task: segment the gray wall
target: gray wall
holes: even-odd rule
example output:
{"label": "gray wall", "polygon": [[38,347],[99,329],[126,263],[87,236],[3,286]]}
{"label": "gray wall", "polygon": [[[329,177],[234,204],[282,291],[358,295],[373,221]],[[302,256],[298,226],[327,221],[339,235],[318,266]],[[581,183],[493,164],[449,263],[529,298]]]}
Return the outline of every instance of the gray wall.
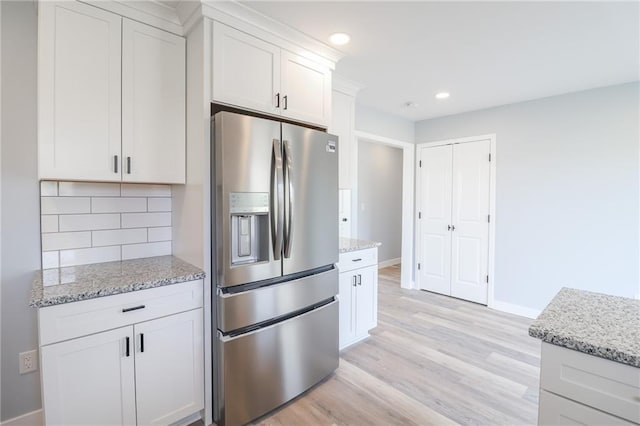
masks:
{"label": "gray wall", "polygon": [[391,115],[356,103],[355,114],[355,129],[361,131],[410,143],[414,141],[414,136],[415,126],[413,121]]}
{"label": "gray wall", "polygon": [[380,144],[360,141],[358,147],[358,189],[359,193],[358,220],[358,238],[368,240],[379,241],[383,244],[378,250],[379,261],[394,259],[401,257],[402,216],[402,162],[403,154],[401,149],[387,146]]}
{"label": "gray wall", "polygon": [[496,300],[534,309],[542,309],[562,286],[572,287],[630,297],[640,293],[639,282],[639,94],[640,86],[637,82],[559,96],[419,122],[416,126],[416,143],[492,133],[497,134],[497,155],[495,293]]}
{"label": "gray wall", "polygon": [[39,194],[37,172],[36,107],[36,27],[37,19],[35,1],[1,1],[2,85],[1,108],[2,116],[1,195],[2,199],[1,252],[2,258],[1,283],[1,346],[2,354],[1,377],[1,421],[41,408],[38,372],[19,376],[18,371],[18,353],[37,348],[36,311],[28,306],[30,290],[35,271],[40,268],[39,209]]}

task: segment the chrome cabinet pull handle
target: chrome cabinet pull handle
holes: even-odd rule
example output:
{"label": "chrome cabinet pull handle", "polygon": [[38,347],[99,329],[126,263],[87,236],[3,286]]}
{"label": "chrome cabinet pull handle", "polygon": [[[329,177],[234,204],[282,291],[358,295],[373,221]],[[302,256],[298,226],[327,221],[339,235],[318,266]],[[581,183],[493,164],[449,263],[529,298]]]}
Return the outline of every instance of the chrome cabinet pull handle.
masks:
{"label": "chrome cabinet pull handle", "polygon": [[280,93],[277,93],[276,96],[276,108],[280,108]]}
{"label": "chrome cabinet pull handle", "polygon": [[357,285],[357,279],[355,275],[351,277],[353,278],[352,282],[353,280],[353,286],[356,287]]}
{"label": "chrome cabinet pull handle", "polygon": [[142,332],[140,335],[140,352],[143,353],[144,351],[144,335]]}
{"label": "chrome cabinet pull handle", "polygon": [[356,258],[358,259],[352,259],[353,262],[358,262],[363,260],[360,258]]}
{"label": "chrome cabinet pull handle", "polygon": [[286,95],[283,97],[284,105],[283,109],[286,110],[288,109],[288,96]]}
{"label": "chrome cabinet pull handle", "polygon": [[451,225],[448,225],[447,227],[448,231],[451,231]]}
{"label": "chrome cabinet pull handle", "polygon": [[131,157],[128,156],[126,160],[127,164],[127,174],[131,174]]}
{"label": "chrome cabinet pull handle", "polygon": [[114,155],[114,173],[118,173],[118,155]]}
{"label": "chrome cabinet pull handle", "polygon": [[130,339],[131,338],[127,337],[125,339],[126,344],[125,351],[125,356],[128,357],[130,356]]}

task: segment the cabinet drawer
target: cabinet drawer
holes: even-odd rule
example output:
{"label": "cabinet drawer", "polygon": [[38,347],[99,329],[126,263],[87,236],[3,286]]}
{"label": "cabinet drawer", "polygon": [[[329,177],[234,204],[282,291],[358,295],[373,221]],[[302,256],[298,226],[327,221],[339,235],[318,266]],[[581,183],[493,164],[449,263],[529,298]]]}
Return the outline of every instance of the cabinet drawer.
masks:
{"label": "cabinet drawer", "polygon": [[543,389],[636,423],[640,423],[640,369],[630,366],[546,343],[542,343],[541,378],[540,385]]}
{"label": "cabinet drawer", "polygon": [[140,322],[192,309],[203,307],[203,287],[202,280],[195,280],[156,288],[59,305],[38,309],[39,331],[40,346],[45,345]]}
{"label": "cabinet drawer", "polygon": [[633,424],[627,421],[587,406],[540,389],[538,424],[543,426],[575,424],[586,425],[617,425],[624,426]]}
{"label": "cabinet drawer", "polygon": [[368,249],[360,250],[350,252],[340,253],[338,267],[341,273],[344,272],[368,266],[377,265],[377,248],[372,248]]}

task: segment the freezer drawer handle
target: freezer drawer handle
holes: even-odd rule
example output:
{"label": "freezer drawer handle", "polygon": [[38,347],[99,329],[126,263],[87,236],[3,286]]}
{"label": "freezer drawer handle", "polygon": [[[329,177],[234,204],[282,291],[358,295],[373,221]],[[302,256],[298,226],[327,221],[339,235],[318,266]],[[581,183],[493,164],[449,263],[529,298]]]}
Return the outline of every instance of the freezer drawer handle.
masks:
{"label": "freezer drawer handle", "polygon": [[129,308],[123,308],[122,311],[124,313],[133,311],[143,309],[147,306],[144,305],[141,305],[137,306]]}

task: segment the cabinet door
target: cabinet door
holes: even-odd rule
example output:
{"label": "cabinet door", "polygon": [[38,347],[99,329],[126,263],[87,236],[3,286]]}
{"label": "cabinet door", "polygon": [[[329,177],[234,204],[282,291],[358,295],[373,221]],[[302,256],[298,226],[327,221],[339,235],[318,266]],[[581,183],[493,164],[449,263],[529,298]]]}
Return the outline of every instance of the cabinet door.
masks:
{"label": "cabinet door", "polygon": [[134,325],[136,344],[136,381],[137,421],[139,425],[156,425],[173,423],[204,408],[203,311],[201,308]]}
{"label": "cabinet door", "polygon": [[272,114],[280,114],[277,97],[280,91],[280,48],[276,46],[224,25],[216,22],[213,32],[212,98],[214,102],[227,104]]}
{"label": "cabinet door", "polygon": [[355,303],[356,282],[354,273],[350,272],[339,274],[339,347],[341,349],[354,341],[356,332]]}
{"label": "cabinet door", "polygon": [[124,18],[123,24],[122,53],[122,126],[123,182],[185,183],[185,113],[186,109],[185,38]]}
{"label": "cabinet door", "polygon": [[356,320],[356,333],[358,337],[366,336],[369,330],[376,327],[377,323],[377,287],[378,273],[376,265],[354,271],[352,272],[357,275],[357,281]]}
{"label": "cabinet door", "polygon": [[308,59],[283,50],[281,54],[282,59],[281,74],[282,102],[282,115],[289,118],[327,127],[331,116],[331,71],[327,68]]}
{"label": "cabinet door", "polygon": [[[46,425],[136,425],[134,372],[133,327],[129,326],[80,338],[41,347],[43,402]],[[129,342],[129,350],[127,354],[127,338]]]}
{"label": "cabinet door", "polygon": [[38,48],[38,114],[39,175],[41,179],[87,180],[99,181],[120,180],[121,118],[121,20],[119,16],[79,2],[45,2],[39,2]]}

